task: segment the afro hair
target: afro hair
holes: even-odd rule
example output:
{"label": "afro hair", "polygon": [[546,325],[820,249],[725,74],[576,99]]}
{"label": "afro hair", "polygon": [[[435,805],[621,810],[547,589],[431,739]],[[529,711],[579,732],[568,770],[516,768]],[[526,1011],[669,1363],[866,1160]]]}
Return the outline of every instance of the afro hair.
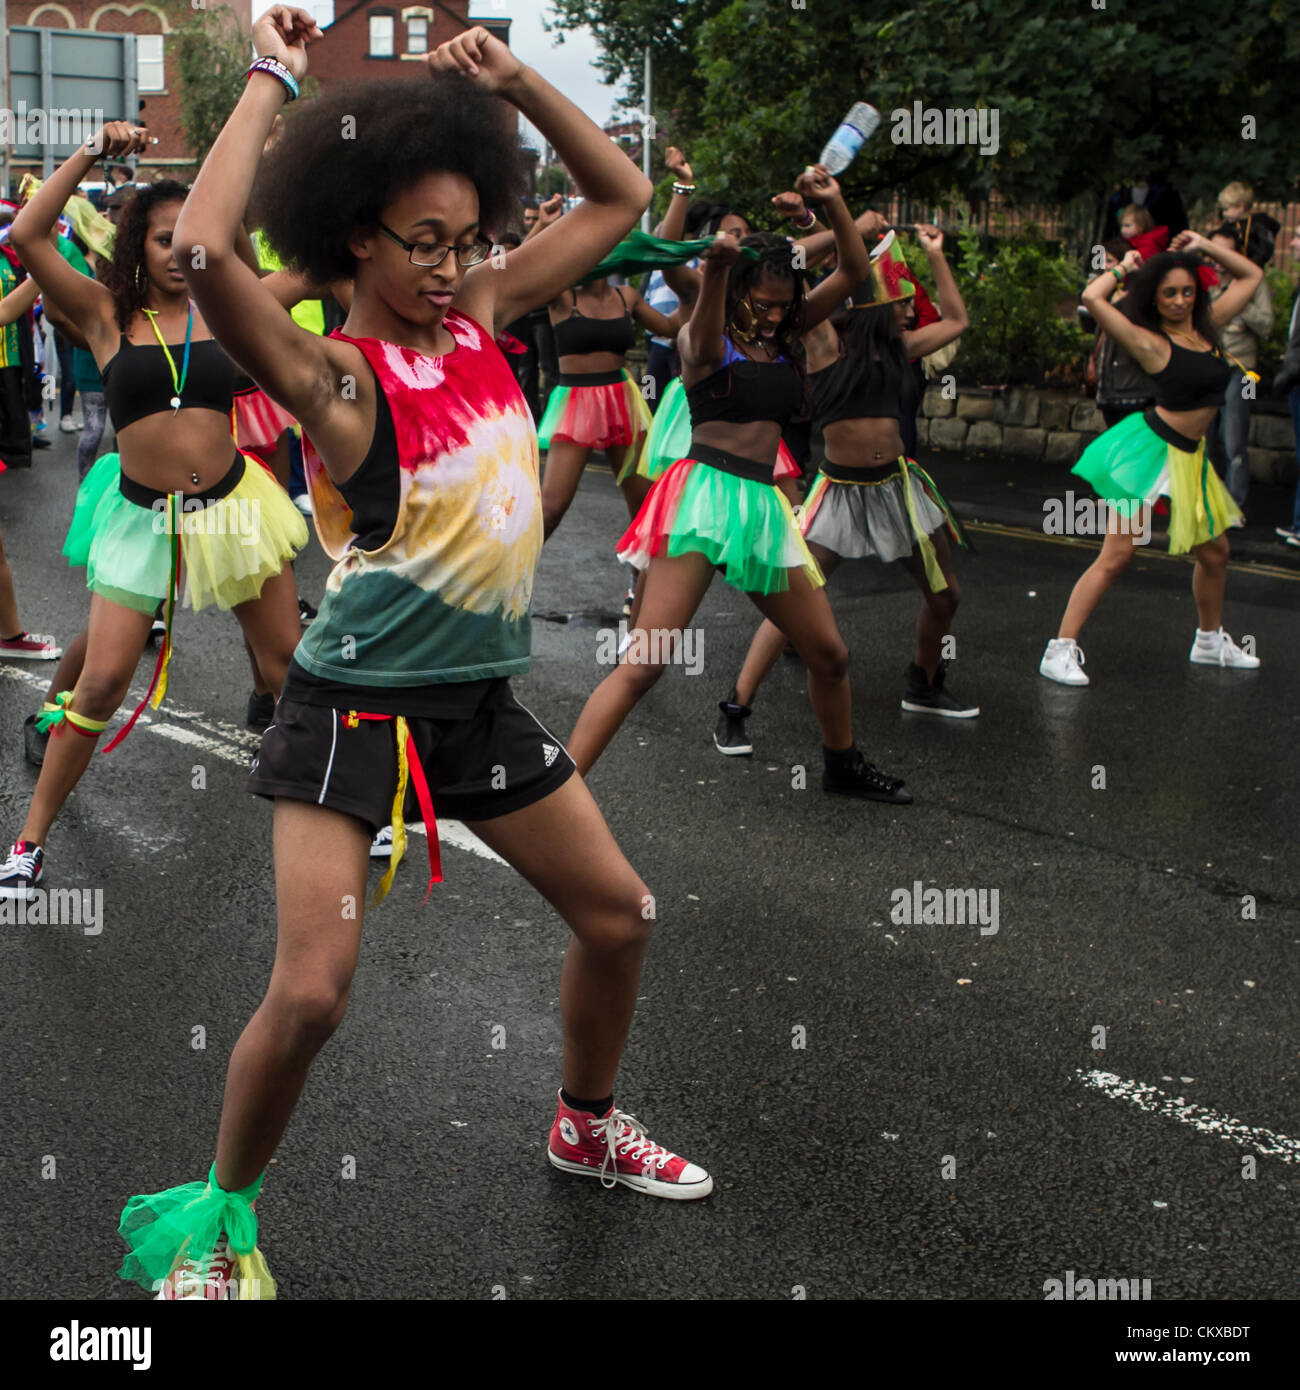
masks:
{"label": "afro hair", "polygon": [[442,74],[432,79],[401,82],[382,80],[331,87],[322,97],[286,112],[283,132],[262,160],[251,199],[250,225],[259,226],[277,255],[321,283],[354,275],[356,264],[347,242],[355,230],[376,228],[383,210],[408,186],[433,171],[467,176],[478,192],[481,228],[488,235],[503,233],[517,213],[524,180],[513,108],[459,74]]}

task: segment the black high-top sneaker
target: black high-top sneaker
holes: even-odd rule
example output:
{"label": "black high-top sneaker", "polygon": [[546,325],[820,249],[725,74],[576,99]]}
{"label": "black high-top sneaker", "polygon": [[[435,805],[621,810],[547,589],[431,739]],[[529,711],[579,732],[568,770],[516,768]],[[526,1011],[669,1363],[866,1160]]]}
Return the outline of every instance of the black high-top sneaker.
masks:
{"label": "black high-top sneaker", "polygon": [[720,753],[730,756],[751,755],[753,750],[751,741],[745,730],[744,722],[752,713],[752,708],[735,702],[736,690],[734,686],[728,698],[719,704],[720,716],[714,734],[715,745]]}
{"label": "black high-top sneaker", "polygon": [[864,758],[860,750],[852,748],[841,753],[826,752],[822,786],[824,791],[895,804],[912,804],[913,797],[903,790],[904,780],[883,773]]}
{"label": "black high-top sneaker", "polygon": [[966,705],[945,691],[944,684],[948,661],[944,659],[939,662],[933,682],[927,680],[924,670],[914,662],[908,666],[906,691],[900,707],[905,711],[960,719],[977,717],[980,711],[978,707]]}

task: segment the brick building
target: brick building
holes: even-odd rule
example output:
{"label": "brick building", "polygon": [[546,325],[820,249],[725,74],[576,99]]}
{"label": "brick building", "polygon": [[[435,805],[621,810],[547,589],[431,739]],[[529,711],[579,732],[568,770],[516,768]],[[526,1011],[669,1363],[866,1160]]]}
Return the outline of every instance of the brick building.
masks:
{"label": "brick building", "polygon": [[[151,171],[168,172],[192,164],[180,127],[178,91],[168,51],[168,40],[189,11],[189,6],[95,0],[61,0],[60,4],[39,0],[9,0],[8,15],[10,26],[136,34],[136,82],[143,118],[159,142],[139,162],[145,178]],[[251,0],[225,0],[233,19],[246,31],[251,30]],[[10,166],[15,184],[25,167],[39,172],[39,163],[17,157]],[[109,119],[120,114],[105,112]]]}
{"label": "brick building", "polygon": [[[470,0],[434,0],[431,4],[387,5],[366,0],[335,0],[335,4],[302,4],[316,15],[325,35],[310,47],[310,76],[322,84],[380,77],[424,77],[426,54],[471,26],[481,24],[508,44],[511,20],[501,17],[468,19]],[[152,4],[145,0],[59,0],[9,0],[8,15],[10,26],[136,34],[136,84],[142,117],[159,143],[139,158],[139,178],[188,171],[193,162],[180,128],[178,90],[169,53],[169,38],[191,10],[185,3]],[[225,0],[232,21],[251,32],[253,0]],[[40,173],[40,161],[17,157],[9,163],[14,186],[26,168]],[[106,113],[109,119],[126,113]]]}

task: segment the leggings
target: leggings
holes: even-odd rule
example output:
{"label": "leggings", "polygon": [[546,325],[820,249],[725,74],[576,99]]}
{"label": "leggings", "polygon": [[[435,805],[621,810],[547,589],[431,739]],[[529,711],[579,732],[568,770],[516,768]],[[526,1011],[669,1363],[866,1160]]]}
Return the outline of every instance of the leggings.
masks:
{"label": "leggings", "polygon": [[82,391],[82,400],[84,427],[78,440],[77,457],[78,479],[84,479],[97,457],[107,418],[107,411],[104,393]]}

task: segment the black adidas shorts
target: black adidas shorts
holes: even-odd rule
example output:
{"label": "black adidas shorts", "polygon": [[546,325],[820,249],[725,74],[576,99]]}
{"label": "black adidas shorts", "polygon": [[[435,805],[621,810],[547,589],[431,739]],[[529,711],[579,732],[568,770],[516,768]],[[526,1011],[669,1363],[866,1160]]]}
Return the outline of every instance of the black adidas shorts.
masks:
{"label": "black adidas shorts", "polygon": [[[514,698],[507,681],[502,681],[471,719],[411,718],[407,720],[437,814],[467,821],[492,819],[521,809],[556,791],[577,769],[562,743]],[[395,721],[361,721],[352,729],[345,722],[346,712],[282,698],[276,706],[274,723],[266,729],[249,781],[249,791],[268,798],[282,797],[315,803],[360,819],[374,833],[390,823],[398,773]]]}

